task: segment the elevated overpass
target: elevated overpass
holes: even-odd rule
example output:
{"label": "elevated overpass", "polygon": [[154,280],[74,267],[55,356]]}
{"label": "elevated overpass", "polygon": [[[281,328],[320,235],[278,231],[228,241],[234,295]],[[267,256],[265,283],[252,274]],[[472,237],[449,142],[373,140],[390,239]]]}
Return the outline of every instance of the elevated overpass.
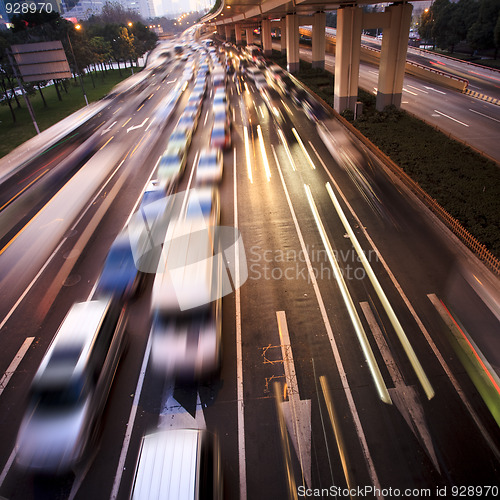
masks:
{"label": "elevated overpass", "polygon": [[312,25],[312,59],[313,67],[324,68],[326,41],[325,33],[326,23],[326,12],[337,10],[337,29],[334,92],[334,109],[339,112],[349,109],[354,110],[357,99],[361,48],[361,35],[363,30],[379,28],[383,29],[376,103],[377,109],[381,110],[388,105],[400,107],[401,103],[406,59],[413,6],[405,0],[388,5],[383,12],[373,13],[364,13],[361,6],[380,3],[372,0],[360,0],[356,2],[343,0],[262,0],[258,2],[247,0],[222,0],[218,9],[201,20],[213,27],[228,40],[233,40],[238,44],[253,44],[253,31],[258,25],[261,30],[262,47],[265,55],[270,55],[272,51],[272,40],[271,31],[276,28],[280,30],[282,52],[286,53],[288,70],[292,73],[297,72],[299,67],[299,25]]}

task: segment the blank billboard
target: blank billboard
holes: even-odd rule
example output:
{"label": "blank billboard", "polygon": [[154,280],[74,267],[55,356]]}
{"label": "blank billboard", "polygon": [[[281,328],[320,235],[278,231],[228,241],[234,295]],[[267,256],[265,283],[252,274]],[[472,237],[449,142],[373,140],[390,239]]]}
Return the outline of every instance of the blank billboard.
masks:
{"label": "blank billboard", "polygon": [[59,41],[12,45],[12,51],[20,71],[22,77],[25,82],[45,81],[54,79],[71,78],[72,74],[61,42]]}

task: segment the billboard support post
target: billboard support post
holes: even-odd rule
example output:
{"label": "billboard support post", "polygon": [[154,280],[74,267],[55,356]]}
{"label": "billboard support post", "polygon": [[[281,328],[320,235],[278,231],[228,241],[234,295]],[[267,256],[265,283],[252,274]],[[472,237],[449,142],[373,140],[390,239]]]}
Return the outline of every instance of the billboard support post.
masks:
{"label": "billboard support post", "polygon": [[7,50],[8,57],[14,72],[19,88],[20,88],[33,123],[37,134],[40,134],[40,131],[36,121],[35,115],[31,105],[31,103],[26,93],[23,85],[20,79],[19,75],[14,59],[10,50]]}

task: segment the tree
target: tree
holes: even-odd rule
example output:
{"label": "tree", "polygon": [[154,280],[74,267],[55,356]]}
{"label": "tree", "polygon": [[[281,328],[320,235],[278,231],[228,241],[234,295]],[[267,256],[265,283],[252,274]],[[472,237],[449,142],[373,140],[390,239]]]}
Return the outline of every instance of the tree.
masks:
{"label": "tree", "polygon": [[111,43],[101,36],[93,36],[89,41],[89,46],[94,56],[94,64],[99,64],[105,68],[104,64],[112,58],[112,52]]}
{"label": "tree", "polygon": [[126,8],[118,2],[111,2],[107,1],[104,5],[100,14],[89,17],[87,23],[90,24],[99,24],[97,25],[113,24],[126,26],[129,22],[133,23],[141,20],[141,17],[136,12]]}
{"label": "tree", "polygon": [[158,38],[156,34],[152,31],[148,29],[145,25],[140,22],[133,23],[132,32],[134,39],[134,48],[135,54],[137,58],[143,56],[147,52],[151,51],[155,46],[157,42]]}
{"label": "tree", "polygon": [[420,20],[419,28],[419,32],[420,36],[423,40],[430,41],[432,40],[432,36],[433,16],[431,9],[425,9],[422,13]]}
{"label": "tree", "polygon": [[496,59],[498,51],[500,47],[500,13],[499,13],[496,24],[495,23],[494,33],[495,53],[495,59]]}
{"label": "tree", "polygon": [[[497,49],[495,45],[494,32],[500,11],[500,2],[497,0],[481,0],[477,19],[468,30],[467,36],[467,40],[474,50]],[[495,50],[495,58],[497,55],[497,50]]]}

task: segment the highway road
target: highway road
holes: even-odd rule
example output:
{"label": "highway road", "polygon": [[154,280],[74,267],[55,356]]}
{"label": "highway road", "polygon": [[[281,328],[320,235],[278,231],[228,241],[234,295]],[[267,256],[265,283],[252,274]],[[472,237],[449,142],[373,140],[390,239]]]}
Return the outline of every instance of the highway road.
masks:
{"label": "highway road", "polygon": [[[449,89],[435,83],[430,83],[406,74],[404,78],[403,94],[401,107],[417,117],[438,128],[449,135],[500,161],[500,149],[496,141],[498,124],[500,120],[500,106]],[[376,95],[378,80],[378,67],[365,63],[360,64],[359,84],[360,88]],[[473,89],[483,93],[488,92],[488,86],[484,84],[490,79],[498,77],[488,70],[482,70],[484,76]],[[326,53],[325,70],[334,73],[335,57]],[[311,50],[301,45],[300,52],[300,57],[307,61],[311,62]],[[468,68],[465,64],[461,64],[463,73],[477,70]]]}
{"label": "highway road", "polygon": [[[73,174],[15,220],[16,235],[4,238],[0,252],[1,291],[0,330],[2,337],[0,400],[0,495],[10,500],[38,498],[102,499],[129,498],[141,437],[159,428],[204,427],[218,435],[222,446],[225,498],[272,499],[290,497],[287,478],[291,470],[299,497],[324,489],[342,494],[348,488],[366,492],[368,498],[389,498],[397,489],[410,498],[460,492],[460,488],[497,486],[500,479],[500,428],[461,360],[464,353],[454,346],[455,321],[473,342],[476,354],[483,362],[478,377],[496,381],[500,371],[498,282],[396,180],[332,120],[321,125],[308,118],[300,106],[272,87],[265,92],[238,72],[227,84],[232,120],[232,145],[224,151],[224,174],[220,185],[221,225],[239,228],[243,241],[248,278],[237,290],[223,298],[222,366],[218,377],[189,383],[160,377],[152,368],[150,358],[151,274],[139,299],[128,303],[128,349],[117,371],[101,427],[99,446],[72,473],[56,478],[36,475],[15,465],[15,442],[32,378],[56,330],[73,303],[92,297],[108,248],[136,209],[144,189],[155,176],[159,158],[194,85],[189,81],[169,119],[160,120],[162,108],[181,83],[185,65],[199,64],[201,48],[186,60],[164,61],[141,87],[114,96],[98,121],[90,121],[83,132],[100,134],[91,158],[71,167]],[[210,86],[187,158],[186,170],[174,190],[180,193],[192,187],[198,153],[209,141],[213,94]],[[280,418],[284,420],[291,461],[285,460]],[[27,165],[29,175],[43,166],[38,158]],[[15,198],[21,201],[37,183]]]}

